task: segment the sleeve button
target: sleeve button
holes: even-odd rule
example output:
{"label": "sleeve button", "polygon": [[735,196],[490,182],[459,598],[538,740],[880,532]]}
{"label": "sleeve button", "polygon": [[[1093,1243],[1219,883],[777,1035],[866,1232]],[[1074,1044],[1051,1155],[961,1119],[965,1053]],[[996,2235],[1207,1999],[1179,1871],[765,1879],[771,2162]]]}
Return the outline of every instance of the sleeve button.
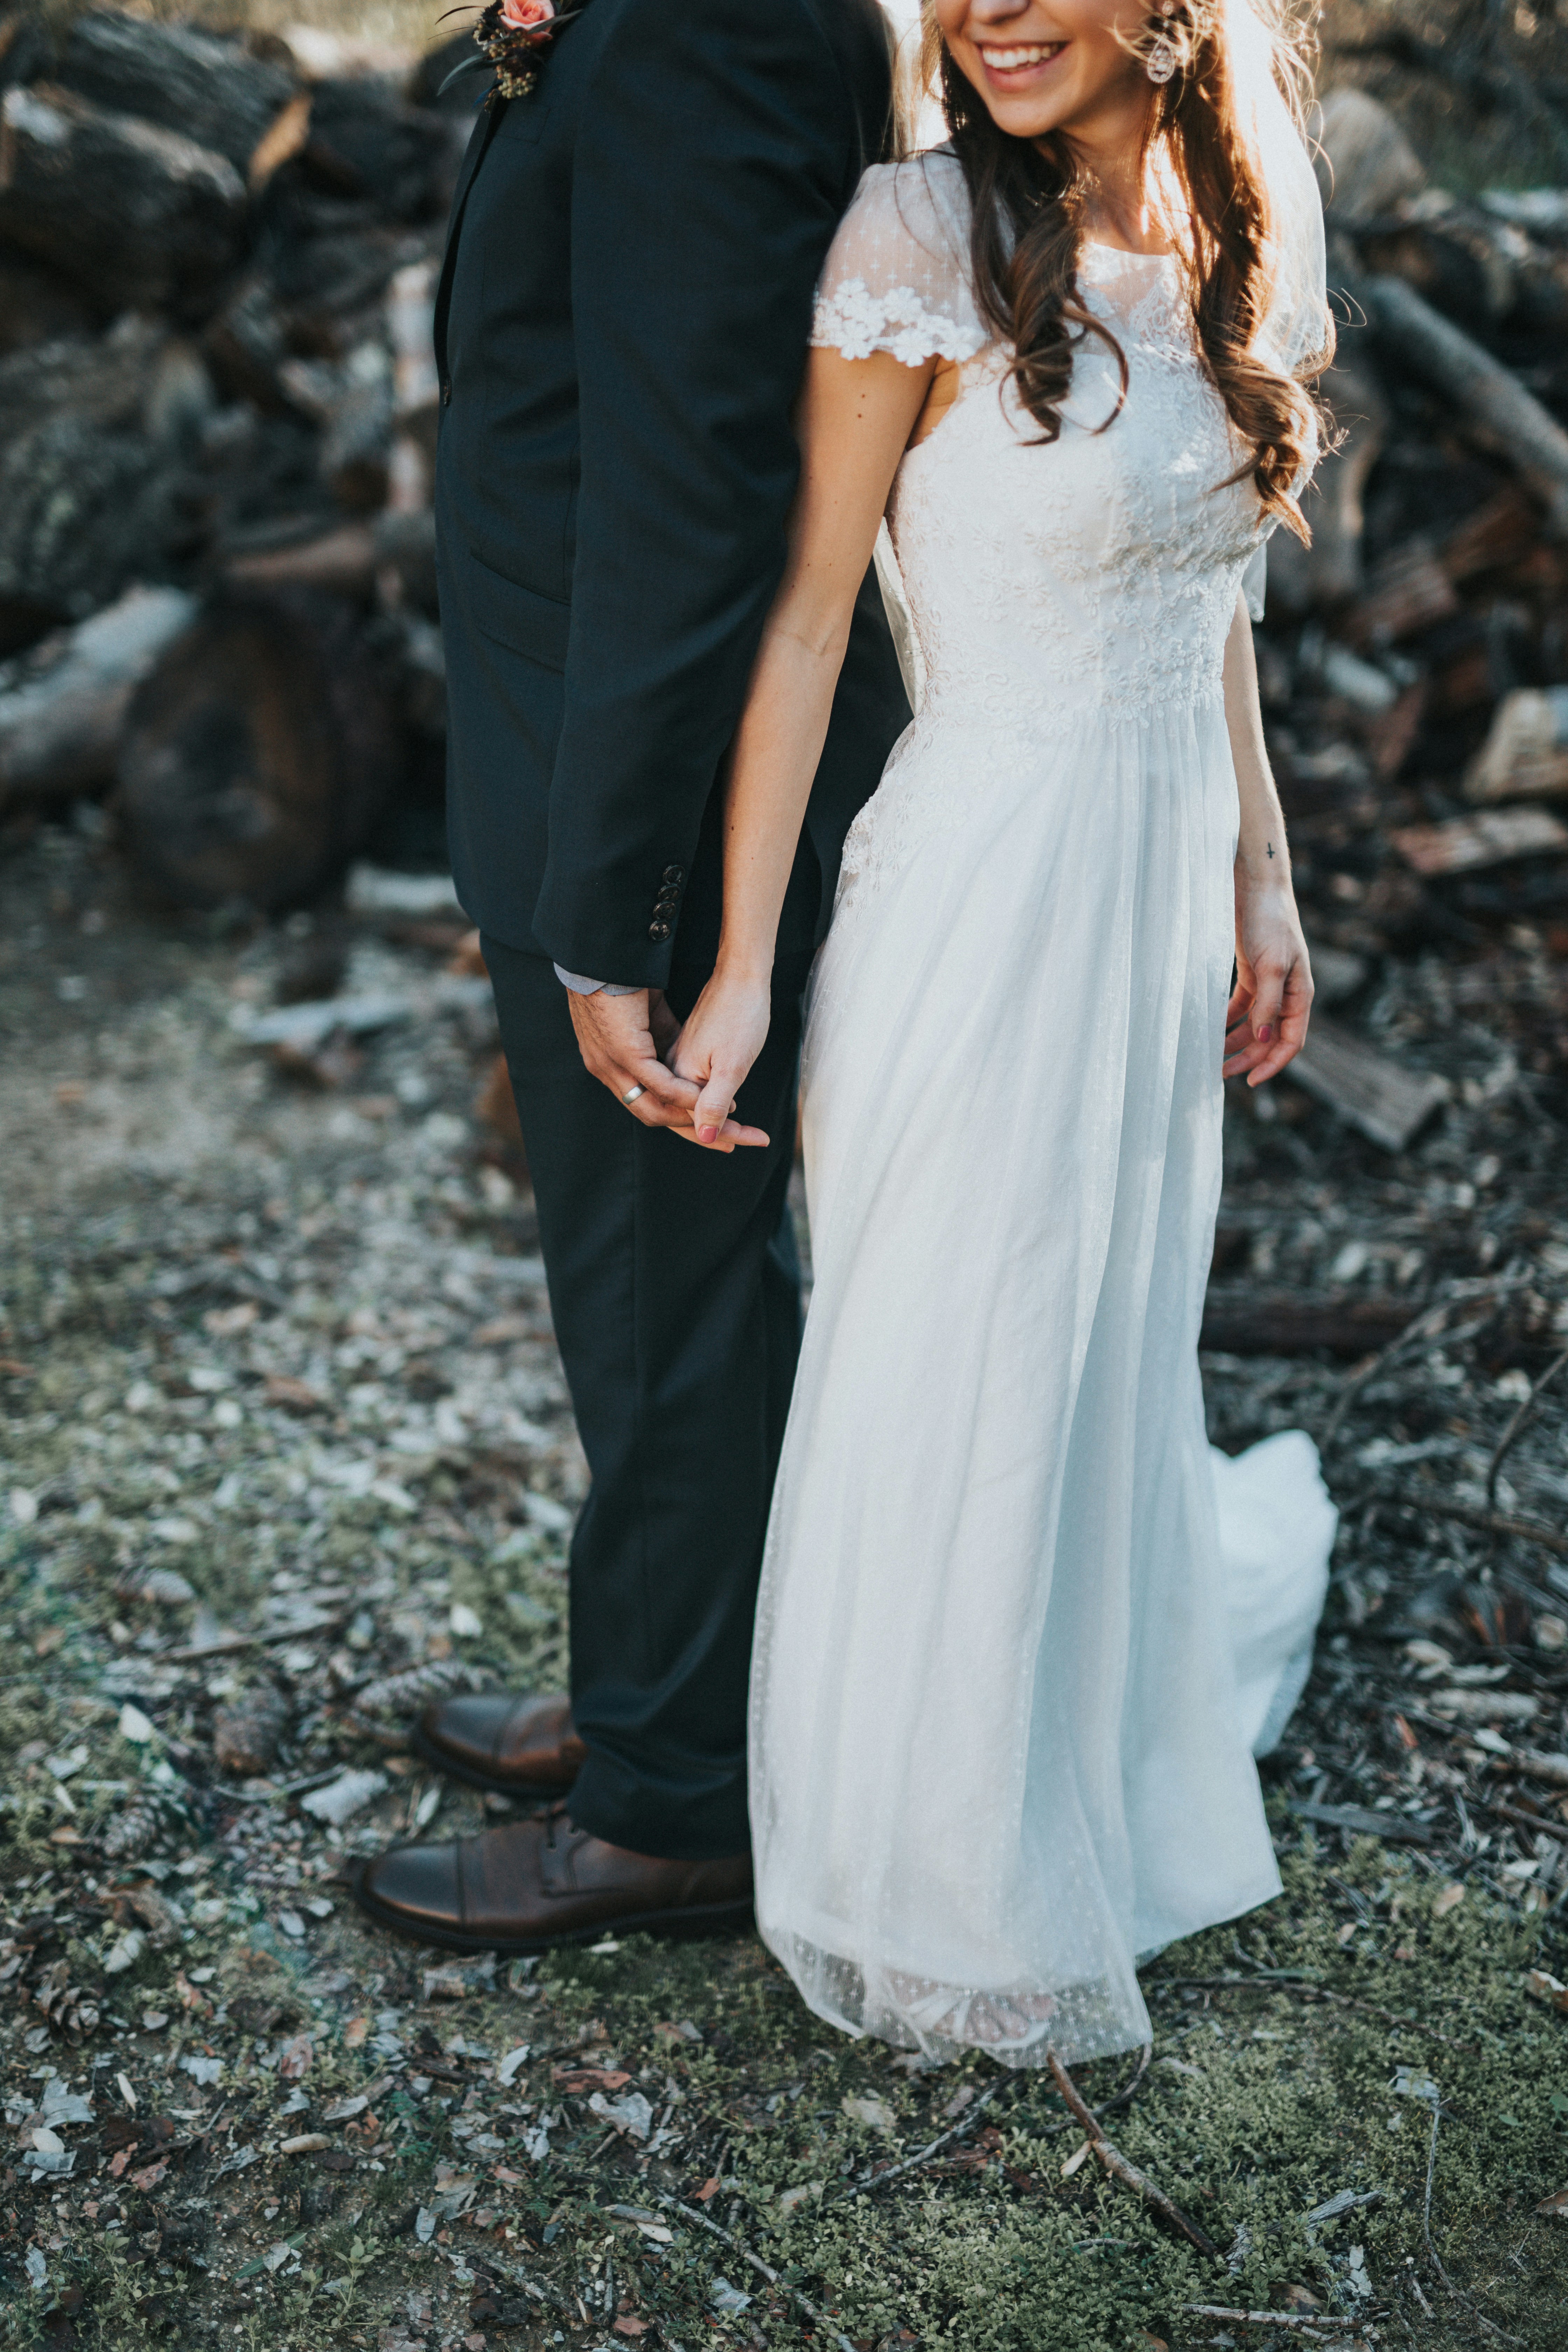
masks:
{"label": "sleeve button", "polygon": [[665,920],[656,920],[649,928],[648,935],[651,940],[660,943],[671,936],[671,926]]}
{"label": "sleeve button", "polygon": [[684,879],[684,869],[679,866],[670,864],[664,870],[660,879],[666,886],[678,885]]}

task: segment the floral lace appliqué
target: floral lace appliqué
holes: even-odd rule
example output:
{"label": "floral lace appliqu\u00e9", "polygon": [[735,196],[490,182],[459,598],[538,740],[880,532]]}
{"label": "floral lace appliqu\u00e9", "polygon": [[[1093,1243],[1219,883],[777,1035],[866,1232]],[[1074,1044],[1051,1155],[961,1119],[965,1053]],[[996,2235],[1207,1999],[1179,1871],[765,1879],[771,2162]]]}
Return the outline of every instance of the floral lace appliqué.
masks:
{"label": "floral lace appliqu\u00e9", "polygon": [[862,360],[882,350],[905,365],[915,366],[934,356],[959,364],[973,356],[986,342],[984,331],[932,310],[915,288],[898,286],[873,292],[860,278],[845,279],[818,301],[810,338],[814,347],[835,348],[849,360]]}

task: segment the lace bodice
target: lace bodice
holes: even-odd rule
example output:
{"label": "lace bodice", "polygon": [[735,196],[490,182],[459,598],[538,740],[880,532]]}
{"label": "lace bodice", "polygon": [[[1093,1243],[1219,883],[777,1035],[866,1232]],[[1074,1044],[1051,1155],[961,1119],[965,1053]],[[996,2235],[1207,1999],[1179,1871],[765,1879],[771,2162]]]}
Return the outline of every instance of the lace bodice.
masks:
{"label": "lace bodice", "polygon": [[917,721],[846,845],[846,877],[898,854],[917,812],[900,809],[900,770],[949,727],[1005,761],[1033,746],[1062,720],[1095,713],[1115,727],[1134,724],[1153,709],[1192,708],[1221,699],[1223,650],[1242,583],[1255,583],[1267,523],[1245,465],[1247,456],[1198,356],[1178,261],[1086,244],[1078,268],[1081,299],[1113,332],[1128,362],[1129,387],[1120,415],[1116,355],[1093,335],[1079,345],[1059,440],[1044,445],[1008,378],[1006,350],[986,336],[968,280],[968,195],[957,157],[941,149],[914,162],[868,170],[831,249],[819,289],[812,340],[858,359],[884,350],[911,366],[934,353],[961,364],[959,397],[931,433],[905,454],[896,476],[887,516],[915,648]]}

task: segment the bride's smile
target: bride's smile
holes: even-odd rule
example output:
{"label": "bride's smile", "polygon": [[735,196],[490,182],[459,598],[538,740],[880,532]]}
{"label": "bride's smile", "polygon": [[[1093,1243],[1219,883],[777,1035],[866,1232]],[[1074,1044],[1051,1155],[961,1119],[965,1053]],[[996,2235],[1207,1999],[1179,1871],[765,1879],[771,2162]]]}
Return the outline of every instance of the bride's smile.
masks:
{"label": "bride's smile", "polygon": [[1148,24],[1148,12],[1121,0],[935,0],[933,17],[953,61],[982,96],[999,126],[1011,136],[1032,139],[1057,131],[1100,143],[1135,134],[1147,115],[1151,87],[1133,41]]}

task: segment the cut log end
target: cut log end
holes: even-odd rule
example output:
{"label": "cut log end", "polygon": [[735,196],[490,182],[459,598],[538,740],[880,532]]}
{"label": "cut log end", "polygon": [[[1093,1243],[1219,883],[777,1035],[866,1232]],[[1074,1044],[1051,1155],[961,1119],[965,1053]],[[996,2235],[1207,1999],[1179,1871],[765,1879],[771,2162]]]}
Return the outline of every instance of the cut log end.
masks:
{"label": "cut log end", "polygon": [[240,901],[267,912],[309,900],[330,884],[363,843],[395,777],[398,740],[388,699],[346,609],[317,598],[232,595],[219,599],[171,646],[133,698],[118,767],[127,841],[143,875],[177,902],[210,908]]}

